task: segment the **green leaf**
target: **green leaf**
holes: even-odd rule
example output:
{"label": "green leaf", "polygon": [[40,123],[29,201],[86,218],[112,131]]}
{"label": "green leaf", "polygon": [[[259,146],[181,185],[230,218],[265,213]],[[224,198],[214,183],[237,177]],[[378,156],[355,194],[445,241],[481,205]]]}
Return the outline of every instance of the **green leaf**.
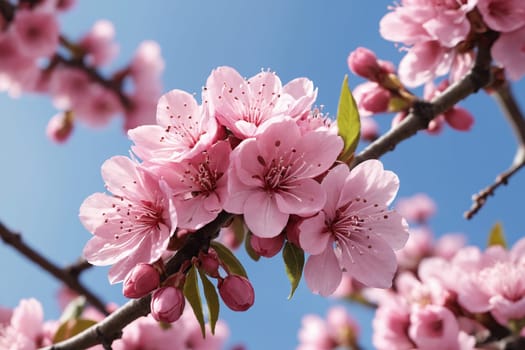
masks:
{"label": "green leaf", "polygon": [[206,299],[209,315],[209,320],[211,328],[211,333],[214,334],[215,330],[215,326],[219,316],[219,310],[220,308],[218,295],[215,288],[213,284],[208,278],[204,272],[199,268],[199,273],[202,283],[204,290],[204,294]]}
{"label": "green leaf", "polygon": [[348,76],[345,75],[341,90],[338,106],[337,115],[336,119],[339,132],[339,136],[343,137],[344,147],[339,159],[344,162],[349,162],[352,158],[359,141],[360,133],[360,118],[356,103],[352,95],[348,86]]}
{"label": "green leaf", "polygon": [[202,305],[198,283],[197,278],[196,268],[192,265],[186,276],[186,280],[184,286],[183,292],[186,298],[190,304],[197,319],[200,325],[203,337],[205,337],[205,324]]}
{"label": "green leaf", "polygon": [[72,319],[76,319],[80,317],[86,305],[86,298],[83,296],[78,296],[70,302],[68,304],[60,317],[60,322],[62,323]]}
{"label": "green leaf", "polygon": [[234,216],[230,225],[230,226],[233,231],[235,239],[235,241],[240,243],[244,240],[245,236],[245,231],[246,231],[243,219],[243,217],[239,215],[235,215],[237,216]]}
{"label": "green leaf", "polygon": [[245,239],[245,249],[248,255],[251,259],[255,261],[259,261],[260,257],[260,256],[253,248],[251,244],[251,239],[253,234],[250,232],[248,232]]}
{"label": "green leaf", "polygon": [[300,248],[291,243],[286,242],[282,254],[285,265],[286,273],[291,284],[291,290],[288,299],[291,299],[299,283],[301,278],[304,265],[304,251]]}
{"label": "green leaf", "polygon": [[57,343],[63,341],[72,337],[76,335],[94,325],[98,323],[92,320],[77,318],[71,318],[60,324],[60,325],[55,334],[53,338],[53,343]]}
{"label": "green leaf", "polygon": [[491,229],[489,235],[487,244],[489,247],[499,245],[503,247],[503,248],[507,248],[508,246],[505,237],[502,224],[498,221]]}
{"label": "green leaf", "polygon": [[222,262],[226,265],[229,270],[229,272],[235,274],[248,278],[245,270],[241,263],[233,254],[229,249],[222,244],[216,241],[212,241],[210,245],[214,248]]}

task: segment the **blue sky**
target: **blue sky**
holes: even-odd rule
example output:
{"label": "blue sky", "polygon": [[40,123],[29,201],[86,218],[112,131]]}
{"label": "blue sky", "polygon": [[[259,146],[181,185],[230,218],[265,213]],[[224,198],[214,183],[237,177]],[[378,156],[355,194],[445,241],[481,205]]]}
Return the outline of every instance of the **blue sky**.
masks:
{"label": "blue sky", "polygon": [[[381,39],[378,32],[378,21],[387,12],[388,0],[364,1],[261,1],[241,0],[213,1],[125,1],[79,0],[77,6],[61,18],[64,34],[73,39],[89,29],[97,19],[106,18],[114,23],[121,52],[114,67],[125,65],[141,40],[150,39],[160,42],[165,62],[164,91],[176,88],[199,93],[211,69],[221,65],[233,66],[244,76],[252,76],[264,68],[270,68],[278,73],[284,83],[301,75],[310,78],[319,89],[317,104],[325,106],[324,111],[335,115],[339,91],[343,77],[347,73],[346,58],[349,52],[359,46],[368,46],[382,58],[398,62],[402,55],[394,45]],[[118,154],[127,155],[130,143],[122,132],[120,120],[116,120],[107,128],[95,130],[79,126],[70,141],[64,146],[53,145],[45,136],[46,122],[55,112],[48,98],[26,94],[16,101],[0,94],[0,103],[4,125],[0,145],[0,220],[9,227],[22,233],[25,239],[59,264],[68,264],[76,259],[90,236],[78,221],[78,209],[83,199],[93,192],[104,191],[99,168],[105,159]],[[471,195],[492,181],[497,174],[508,167],[514,156],[515,141],[511,131],[494,103],[483,91],[461,103],[477,117],[472,132],[462,133],[447,129],[438,137],[422,133],[398,146],[395,151],[383,157],[385,168],[395,171],[401,179],[400,197],[426,191],[438,203],[438,213],[431,223],[436,233],[461,232],[467,234],[470,243],[484,246],[489,228],[497,221],[502,221],[510,242],[514,242],[523,235],[522,198],[525,188],[525,174],[519,173],[510,180],[509,186],[501,188],[472,221],[463,220],[462,214],[471,204]],[[329,306],[339,302],[312,295],[303,282],[292,300],[286,300],[289,286],[279,257],[254,263],[240,253],[256,291],[256,305],[246,313],[232,313],[224,307],[221,314],[231,328],[231,343],[243,342],[252,350],[269,349],[293,349],[297,344],[297,331],[304,313],[324,314]],[[0,268],[4,281],[0,304],[12,307],[22,298],[34,296],[43,302],[47,318],[56,318],[59,313],[54,297],[59,283],[21,258],[11,248],[0,245]],[[106,278],[107,269],[97,268],[83,276],[104,299],[124,303],[120,285],[110,286]],[[362,324],[362,343],[370,349],[372,314],[355,305],[348,309]],[[520,83],[514,87],[517,97],[525,100],[525,85]],[[383,131],[389,127],[391,116],[378,116]],[[350,76],[351,87],[362,81]]]}

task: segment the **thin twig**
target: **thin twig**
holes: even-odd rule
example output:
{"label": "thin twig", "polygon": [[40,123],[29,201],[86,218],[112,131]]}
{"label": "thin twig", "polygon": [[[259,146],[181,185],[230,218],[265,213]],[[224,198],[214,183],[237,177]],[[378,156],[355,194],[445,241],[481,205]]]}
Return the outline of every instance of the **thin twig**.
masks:
{"label": "thin twig", "polygon": [[65,267],[64,268],[65,271],[74,276],[79,276],[80,274],[86,270],[87,270],[94,266],[88,262],[84,259],[79,257],[78,261]]}
{"label": "thin twig", "polygon": [[497,176],[494,182],[476,194],[472,196],[473,203],[470,209],[464,213],[465,218],[470,219],[484,206],[489,196],[493,195],[496,189],[502,185],[506,185],[511,176],[512,176],[525,165],[525,118],[513,95],[509,84],[506,82],[495,89],[492,95],[498,103],[502,111],[512,128],[518,142],[516,153],[512,163],[508,169]]}
{"label": "thin twig", "polygon": [[489,32],[480,38],[476,60],[474,66],[468,74],[459,81],[451,85],[443,92],[437,96],[430,102],[416,102],[407,117],[396,127],[390,130],[370,144],[354,158],[350,165],[351,168],[364,161],[370,159],[377,159],[389,151],[393,150],[398,144],[414,135],[420,130],[426,129],[430,121],[452,107],[460,101],[484,87],[490,82],[491,75],[490,66],[491,62],[490,49],[497,37],[497,33]]}
{"label": "thin twig", "polygon": [[71,289],[80,294],[85,296],[87,301],[101,312],[107,315],[108,313],[104,304],[99,297],[92,292],[80,282],[77,275],[68,274],[68,270],[60,268],[48,259],[25,243],[20,234],[12,232],[0,222],[0,237],[6,244],[10,245],[27,258],[61,281]]}
{"label": "thin twig", "polygon": [[[121,332],[124,327],[138,318],[149,314],[150,310],[151,294],[140,299],[130,301],[108,316],[102,321],[71,338],[64,341],[42,349],[45,350],[70,350],[85,349],[103,342],[111,344],[111,342],[121,336]],[[167,276],[179,271],[183,263],[198,255],[201,250],[206,250],[209,246],[211,239],[215,238],[223,224],[227,222],[232,216],[230,213],[222,212],[216,219],[197,231],[189,235],[182,248],[170,259],[166,265],[166,272]]]}

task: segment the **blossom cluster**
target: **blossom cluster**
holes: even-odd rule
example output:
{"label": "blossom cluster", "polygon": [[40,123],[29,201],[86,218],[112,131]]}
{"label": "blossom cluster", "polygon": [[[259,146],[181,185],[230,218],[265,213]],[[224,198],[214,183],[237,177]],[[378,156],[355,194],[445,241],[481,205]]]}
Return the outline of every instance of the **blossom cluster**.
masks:
{"label": "blossom cluster", "polygon": [[[429,1],[403,1],[391,7],[391,11],[383,17],[380,23],[380,33],[385,39],[405,45],[402,50],[406,52],[397,69],[391,62],[378,60],[373,52],[365,48],[358,48],[348,56],[348,66],[353,73],[368,80],[355,88],[355,96],[361,117],[367,117],[374,114],[388,112],[397,112],[392,122],[393,127],[406,117],[408,111],[418,99],[407,89],[425,85],[424,100],[432,101],[451,84],[459,80],[472,68],[481,45],[490,45],[490,52],[495,66],[493,71],[499,71],[498,79],[505,77],[503,70],[510,79],[519,80],[525,73],[525,57],[521,48],[525,45],[525,2],[510,0],[493,0]],[[474,117],[464,108],[454,106],[435,118],[429,123],[427,131],[432,134],[439,133],[445,123],[459,131],[469,131],[474,123]],[[378,125],[372,118],[362,118],[362,139],[371,141],[378,137]],[[436,84],[435,79],[448,74],[447,78]]]}
{"label": "blossom cluster", "polygon": [[[503,338],[509,347],[514,342],[519,342],[524,333],[525,319],[525,286],[522,275],[525,264],[524,253],[525,239],[518,240],[510,250],[499,244],[493,244],[483,251],[477,247],[465,245],[464,236],[457,234],[447,234],[435,241],[428,223],[436,208],[434,202],[424,194],[417,194],[412,197],[400,199],[395,207],[411,221],[410,236],[405,246],[396,252],[398,267],[392,288],[385,290],[371,289],[351,279],[345,279],[334,295],[359,301],[376,308],[373,324],[373,343],[376,349],[447,349],[458,350],[491,349]],[[339,333],[335,330],[341,327],[334,324],[333,317],[329,315],[326,322],[315,316],[308,316],[303,319],[303,328],[299,331],[300,349],[316,346],[321,349],[334,349],[341,345],[347,348],[356,348],[358,331],[353,328],[353,345],[343,344],[334,340]],[[347,314],[346,319],[352,319]]]}
{"label": "blossom cluster", "polygon": [[[214,220],[223,211],[243,221],[250,234],[252,247],[264,256],[273,256],[281,249],[285,240],[310,254],[305,267],[305,279],[312,292],[328,295],[335,291],[345,273],[367,285],[384,288],[390,287],[396,268],[395,251],[403,246],[408,237],[407,224],[398,213],[388,208],[397,193],[400,181],[393,172],[385,170],[378,160],[366,161],[350,171],[347,165],[337,160],[344,143],[335,125],[312,108],[318,93],[309,79],[299,78],[283,85],[276,73],[263,71],[247,80],[232,68],[223,66],[212,71],[202,92],[202,105],[191,94],[181,90],[172,90],[159,99],[157,107],[157,124],[140,126],[129,131],[133,153],[141,160],[117,155],[102,165],[102,176],[110,194],[96,193],[86,199],[80,209],[80,220],[93,235],[84,248],[83,256],[93,265],[112,265],[108,275],[111,283],[125,281],[124,294],[135,298],[153,291],[152,309],[154,317],[171,322],[177,318],[176,306],[184,302],[182,295],[174,290],[183,288],[186,270],[192,265],[216,280],[221,298],[232,310],[243,311],[253,304],[253,289],[246,278],[234,272],[211,248],[183,266],[179,272],[160,282],[164,262],[176,252],[177,243]],[[166,317],[154,310],[163,303],[169,305]],[[159,295],[171,295],[162,302]],[[222,277],[218,269],[227,273]]]}
{"label": "blossom cluster", "polygon": [[156,102],[161,93],[160,75],[164,66],[158,44],[151,41],[142,42],[128,65],[114,72],[106,78],[99,72],[113,62],[118,52],[118,46],[115,40],[115,30],[112,23],[106,20],[98,20],[90,30],[75,42],[68,39],[60,33],[58,15],[70,9],[74,4],[74,0],[64,1],[47,0],[39,1],[18,1],[16,5],[6,0],[2,0],[0,8],[0,91],[6,91],[13,96],[17,96],[24,92],[46,94],[50,96],[54,105],[60,112],[50,119],[47,129],[48,137],[57,142],[63,142],[70,136],[76,120],[91,127],[99,127],[107,124],[113,116],[120,114],[124,115],[124,130],[153,122]]}

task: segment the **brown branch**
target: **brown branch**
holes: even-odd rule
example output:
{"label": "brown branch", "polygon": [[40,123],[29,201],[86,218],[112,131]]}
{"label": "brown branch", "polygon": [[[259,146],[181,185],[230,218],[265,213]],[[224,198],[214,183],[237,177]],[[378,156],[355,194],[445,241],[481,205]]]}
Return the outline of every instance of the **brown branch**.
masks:
{"label": "brown branch", "polygon": [[51,262],[51,261],[29,246],[23,241],[20,234],[12,232],[0,222],[0,237],[3,241],[5,243],[11,246],[35,264],[41,267],[70,288],[80,294],[85,296],[87,301],[93,306],[103,313],[107,315],[108,313],[103,302],[92,292],[80,282],[77,275],[70,274],[67,269],[63,269]]}
{"label": "brown branch", "polygon": [[92,265],[84,259],[79,257],[78,261],[65,267],[64,266],[64,270],[68,272],[70,275],[74,276],[78,276],[83,272],[89,269],[94,266]]}
{"label": "brown branch", "polygon": [[480,37],[477,56],[474,66],[468,74],[461,80],[449,86],[446,90],[429,102],[422,101],[416,102],[407,117],[396,127],[386,133],[370,144],[354,158],[350,165],[351,168],[366,160],[379,158],[386,153],[393,150],[398,144],[414,135],[420,130],[426,129],[430,121],[452,107],[457,103],[485,86],[490,82],[491,76],[490,66],[491,62],[490,49],[498,34],[493,32],[489,32],[485,35]]}
{"label": "brown branch", "polygon": [[518,141],[518,145],[514,159],[511,165],[508,169],[497,176],[494,182],[473,196],[473,203],[470,209],[463,214],[465,218],[470,219],[484,206],[489,196],[493,195],[496,189],[502,185],[506,185],[511,176],[512,176],[525,165],[525,118],[513,95],[509,84],[506,82],[495,89],[492,95],[497,101],[512,129]]}
{"label": "brown branch", "polygon": [[[112,341],[120,337],[123,328],[136,319],[142,316],[149,314],[150,310],[151,294],[140,299],[130,301],[108,316],[102,321],[71,338],[64,341],[42,349],[45,350],[71,350],[84,349],[99,344],[105,344],[106,347],[110,345]],[[170,259],[166,265],[166,273],[168,276],[180,270],[183,263],[198,255],[201,250],[206,250],[209,246],[210,241],[217,236],[220,229],[233,215],[222,211],[216,219],[197,231],[189,235],[182,248]]]}

